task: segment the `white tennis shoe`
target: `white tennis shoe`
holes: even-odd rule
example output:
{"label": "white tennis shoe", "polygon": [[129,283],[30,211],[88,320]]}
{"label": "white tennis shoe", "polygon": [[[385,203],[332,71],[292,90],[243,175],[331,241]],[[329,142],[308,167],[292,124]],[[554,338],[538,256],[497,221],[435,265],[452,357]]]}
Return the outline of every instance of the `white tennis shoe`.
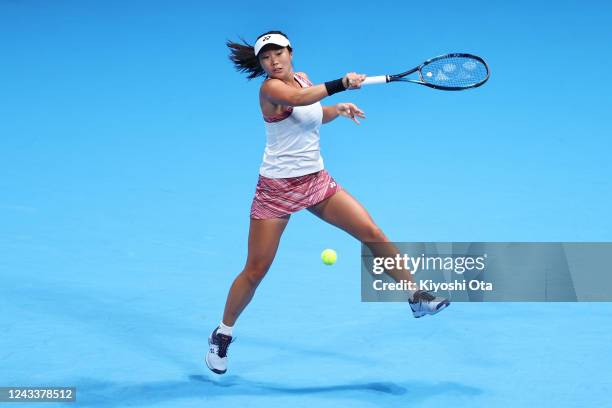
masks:
{"label": "white tennis shoe", "polygon": [[426,291],[418,290],[412,294],[409,299],[409,303],[415,318],[419,318],[426,315],[434,315],[447,307],[451,304],[448,299],[437,297]]}
{"label": "white tennis shoe", "polygon": [[206,364],[210,370],[217,374],[224,374],[227,370],[227,351],[229,346],[233,340],[232,336],[217,333],[218,328],[216,328],[208,338],[209,350],[205,358]]}

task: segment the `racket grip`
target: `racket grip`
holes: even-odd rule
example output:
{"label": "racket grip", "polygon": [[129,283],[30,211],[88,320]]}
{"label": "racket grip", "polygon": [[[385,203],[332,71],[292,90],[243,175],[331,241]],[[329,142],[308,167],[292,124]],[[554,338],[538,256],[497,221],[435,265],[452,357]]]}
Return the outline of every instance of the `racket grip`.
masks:
{"label": "racket grip", "polygon": [[381,76],[377,76],[367,77],[366,78],[362,83],[362,85],[380,84],[389,82],[388,81],[388,77],[385,75]]}

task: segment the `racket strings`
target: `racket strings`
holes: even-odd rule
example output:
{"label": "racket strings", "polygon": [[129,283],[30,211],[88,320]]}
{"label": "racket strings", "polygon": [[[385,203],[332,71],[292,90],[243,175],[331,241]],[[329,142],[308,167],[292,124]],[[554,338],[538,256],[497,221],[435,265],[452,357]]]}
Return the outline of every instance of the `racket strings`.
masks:
{"label": "racket strings", "polygon": [[448,57],[432,61],[421,68],[422,81],[437,86],[453,88],[459,88],[470,87],[480,83],[487,79],[488,71],[486,65],[476,59],[468,57]]}

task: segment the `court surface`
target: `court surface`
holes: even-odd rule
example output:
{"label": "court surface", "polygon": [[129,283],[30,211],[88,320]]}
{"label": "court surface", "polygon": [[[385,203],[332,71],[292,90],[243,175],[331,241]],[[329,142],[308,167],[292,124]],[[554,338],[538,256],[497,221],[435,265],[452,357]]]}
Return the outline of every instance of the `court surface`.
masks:
{"label": "court surface", "polygon": [[[42,209],[11,208],[16,220],[33,219],[28,233],[22,230],[16,241],[3,240],[3,283],[0,293],[2,335],[0,339],[0,384],[77,386],[78,406],[137,406],[160,407],[231,406],[421,406],[444,403],[467,407],[504,405],[511,400],[518,406],[577,406],[587,400],[605,407],[612,382],[608,372],[612,357],[611,304],[591,303],[454,304],[438,316],[415,320],[404,303],[360,303],[358,280],[359,246],[348,239],[335,266],[322,265],[310,243],[288,237],[272,269],[235,329],[236,341],[230,348],[230,372],[220,377],[208,371],[203,362],[208,334],[220,317],[226,290],[235,271],[224,266],[219,254],[231,247],[229,242],[207,253],[205,240],[155,236],[132,226],[123,227],[102,216],[96,221],[71,213],[66,220],[42,221]],[[296,224],[320,223],[309,214],[299,213],[292,221]]]}
{"label": "court surface", "polygon": [[[491,68],[491,78],[483,87],[467,92],[442,92],[411,84],[382,85],[336,95],[323,103],[354,102],[367,113],[360,127],[342,118],[321,130],[321,147],[327,171],[361,202],[391,240],[411,242],[612,241],[612,181],[609,68],[610,2],[515,2],[492,6],[490,2],[404,3],[391,13],[376,13],[371,2],[353,2],[356,12],[351,18],[321,19],[321,10],[343,17],[345,5],[283,3],[276,12],[239,2],[232,9],[195,2],[170,3],[42,2],[0,2],[0,19],[1,53],[0,151],[0,386],[77,386],[78,407],[410,407],[446,405],[456,407],[531,406],[543,407],[612,406],[612,303],[455,303],[438,316],[414,320],[406,304],[360,303],[360,245],[354,239],[304,211],[291,217],[274,264],[235,329],[228,373],[220,377],[208,371],[204,363],[208,335],[220,320],[229,285],[244,265],[250,209],[265,140],[257,96],[260,80],[248,81],[229,64],[225,41],[243,36],[252,42],[262,31],[278,28],[287,33],[294,47],[294,66],[317,84],[351,71],[380,75],[405,70],[433,56],[451,52],[470,52],[485,57]],[[324,266],[319,257],[324,248],[334,248],[340,257],[334,266]]]}

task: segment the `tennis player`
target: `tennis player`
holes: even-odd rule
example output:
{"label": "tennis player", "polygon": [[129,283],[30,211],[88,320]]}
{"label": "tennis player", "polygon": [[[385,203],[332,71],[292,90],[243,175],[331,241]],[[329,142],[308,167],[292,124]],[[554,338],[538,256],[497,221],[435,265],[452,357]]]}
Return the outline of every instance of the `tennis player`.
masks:
{"label": "tennis player", "polygon": [[[206,364],[214,373],[223,374],[227,369],[227,352],[232,339],[232,329],[238,317],[250,301],[273,261],[283,232],[292,214],[305,208],[323,220],[346,231],[364,244],[390,242],[361,204],[337,183],[325,169],[319,146],[319,132],[321,125],[331,122],[339,116],[350,118],[356,123],[365,116],[363,111],[353,103],[347,102],[322,107],[320,101],[329,96],[350,89],[359,89],[366,76],[352,72],[341,78],[314,86],[304,72],[294,72],[292,64],[292,47],[286,35],[279,31],[271,31],[260,35],[253,46],[229,41],[230,57],[237,70],[247,73],[249,79],[265,77],[260,89],[259,101],[265,125],[267,140],[251,210],[247,260],[244,268],[234,281],[229,291],[222,320],[209,337],[209,350],[206,356]],[[436,297],[424,291],[415,291],[408,299],[415,317],[434,314],[449,305],[448,300]],[[372,252],[377,256],[393,256],[399,252],[392,244],[386,249],[378,244]],[[396,280],[412,280],[409,271],[386,271]]]}

